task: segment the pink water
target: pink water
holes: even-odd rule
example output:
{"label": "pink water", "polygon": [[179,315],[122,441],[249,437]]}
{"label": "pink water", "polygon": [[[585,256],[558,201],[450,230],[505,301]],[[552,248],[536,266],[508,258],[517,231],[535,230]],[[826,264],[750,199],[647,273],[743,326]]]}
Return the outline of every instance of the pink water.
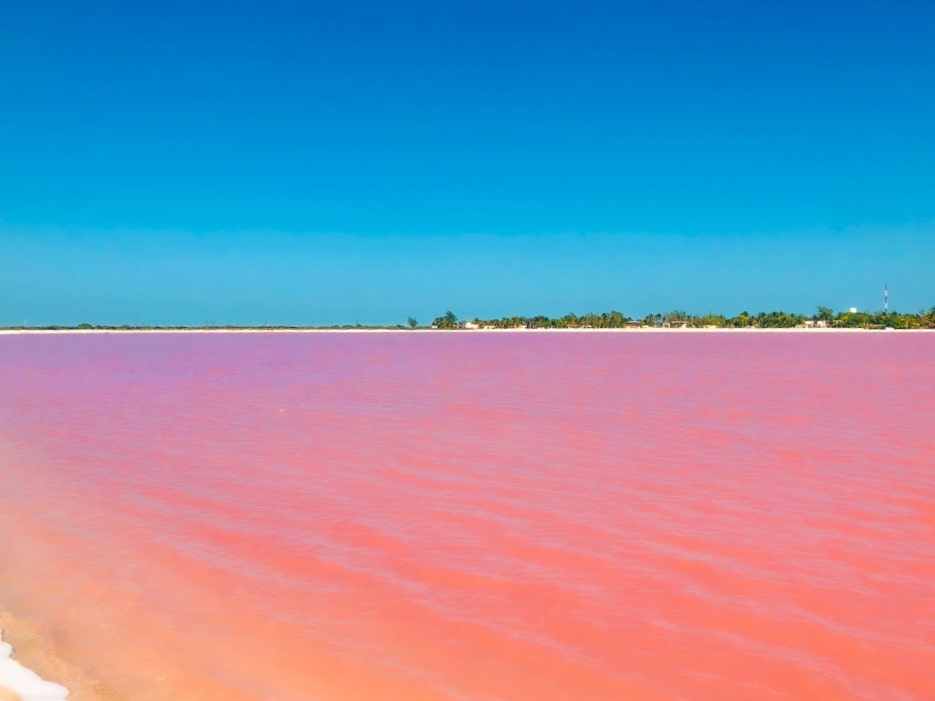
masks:
{"label": "pink water", "polygon": [[65,655],[132,699],[384,700],[935,699],[935,333],[516,333],[406,333],[376,334],[0,336],[0,606],[44,623]]}

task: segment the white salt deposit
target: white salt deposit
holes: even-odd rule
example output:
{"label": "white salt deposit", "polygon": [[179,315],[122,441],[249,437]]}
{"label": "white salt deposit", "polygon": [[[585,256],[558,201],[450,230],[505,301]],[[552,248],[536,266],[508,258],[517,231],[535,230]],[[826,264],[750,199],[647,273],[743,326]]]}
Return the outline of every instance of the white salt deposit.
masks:
{"label": "white salt deposit", "polygon": [[63,686],[44,680],[31,670],[24,667],[18,662],[12,658],[12,647],[2,640],[2,634],[0,634],[0,686],[5,687],[19,696],[22,701],[62,701],[68,699],[68,690]]}

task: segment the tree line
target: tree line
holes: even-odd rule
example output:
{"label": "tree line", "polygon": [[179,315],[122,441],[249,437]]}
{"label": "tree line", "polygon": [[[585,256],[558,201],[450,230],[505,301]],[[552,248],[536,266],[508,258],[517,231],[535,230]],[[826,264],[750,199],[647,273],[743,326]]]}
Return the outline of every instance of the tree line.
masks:
{"label": "tree line", "polygon": [[[618,311],[581,314],[570,313],[560,317],[534,316],[512,316],[490,319],[475,318],[468,321],[468,327],[503,329],[520,328],[544,329],[583,328],[609,329],[634,327],[738,328],[792,328],[808,326],[833,328],[902,329],[935,329],[935,307],[918,313],[851,311],[834,312],[829,307],[819,306],[814,314],[810,315],[780,311],[750,313],[744,310],[735,316],[716,314],[693,315],[681,310],[675,310],[665,313],[652,313],[642,317],[630,317]],[[465,328],[465,323],[452,312],[448,311],[432,321],[432,328],[446,329]],[[409,318],[410,326],[416,328],[415,319]]]}
{"label": "tree line", "polygon": [[[935,307],[917,313],[852,311],[833,312],[830,308],[819,306],[814,314],[809,315],[779,311],[752,313],[743,311],[734,316],[715,314],[693,315],[681,310],[648,314],[642,317],[630,317],[616,310],[602,313],[566,314],[560,317],[537,316],[508,316],[490,319],[475,318],[463,320],[450,310],[433,320],[430,327],[441,329],[455,329],[470,328],[510,329],[515,328],[544,329],[586,328],[605,329],[640,327],[664,328],[669,327],[704,328],[791,328],[809,326],[833,328],[898,329],[935,329]],[[350,324],[325,326],[309,325],[256,325],[210,324],[195,326],[169,325],[97,325],[86,323],[75,325],[33,325],[0,326],[0,329],[23,330],[263,330],[334,329],[332,330],[427,328],[410,315],[406,324],[376,326],[372,325]]]}

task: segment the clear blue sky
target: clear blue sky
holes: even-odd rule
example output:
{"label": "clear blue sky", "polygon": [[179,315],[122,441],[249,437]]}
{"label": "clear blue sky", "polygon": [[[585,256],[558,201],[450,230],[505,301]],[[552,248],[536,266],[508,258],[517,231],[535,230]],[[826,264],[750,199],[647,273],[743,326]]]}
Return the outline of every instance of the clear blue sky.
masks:
{"label": "clear blue sky", "polygon": [[881,285],[890,283],[892,307],[911,312],[935,303],[935,2],[913,2],[433,2],[179,3],[169,2],[0,2],[0,323],[397,323],[412,315],[425,322],[450,308],[463,317],[618,310],[634,316],[675,307],[696,313],[880,306]]}

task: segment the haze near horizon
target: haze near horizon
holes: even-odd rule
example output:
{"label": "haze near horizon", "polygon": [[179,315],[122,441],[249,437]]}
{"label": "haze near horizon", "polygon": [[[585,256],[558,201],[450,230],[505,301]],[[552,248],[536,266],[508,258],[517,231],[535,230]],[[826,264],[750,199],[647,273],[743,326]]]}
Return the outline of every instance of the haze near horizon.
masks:
{"label": "haze near horizon", "polygon": [[779,310],[810,313],[817,307],[879,309],[883,284],[889,284],[891,310],[914,311],[935,305],[930,263],[935,253],[935,88],[934,7],[923,2],[865,3],[842,12],[836,3],[790,3],[767,9],[722,2],[623,7],[607,3],[311,3],[204,5],[93,2],[76,6],[40,3],[4,8],[0,31],[1,87],[8,99],[0,121],[0,324],[396,324],[412,315],[425,323],[448,308],[466,318],[618,310],[632,316],[678,308],[697,314]]}

